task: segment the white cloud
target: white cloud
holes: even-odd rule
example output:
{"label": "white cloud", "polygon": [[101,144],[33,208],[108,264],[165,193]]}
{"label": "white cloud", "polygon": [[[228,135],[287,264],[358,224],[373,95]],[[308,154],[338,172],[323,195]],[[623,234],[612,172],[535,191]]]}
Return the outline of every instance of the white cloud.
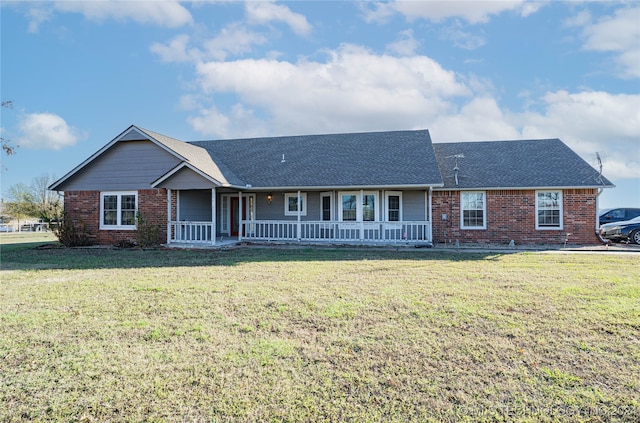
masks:
{"label": "white cloud", "polygon": [[483,36],[464,31],[461,28],[461,24],[457,23],[456,24],[442,29],[440,33],[442,38],[448,40],[452,41],[455,46],[467,50],[473,50],[483,46],[486,42]]}
{"label": "white cloud", "polygon": [[311,32],[312,27],[304,16],[300,14],[292,12],[288,7],[281,5],[277,5],[269,1],[249,1],[245,3],[245,7],[247,18],[251,23],[267,24],[273,21],[280,21],[285,23],[298,35],[307,35]]}
{"label": "white cloud", "polygon": [[49,113],[34,113],[23,116],[18,124],[21,135],[17,140],[17,144],[23,147],[34,149],[46,149],[57,150],[74,145],[79,140],[78,131],[74,128],[69,126],[63,118],[55,114]]}
{"label": "white cloud", "polygon": [[193,19],[189,11],[177,1],[143,1],[121,0],[107,0],[103,1],[59,1],[54,3],[55,7],[58,11],[65,12],[80,13],[87,19],[100,22],[110,19],[124,21],[129,20],[144,24],[152,24],[160,26],[173,28],[194,23]]}
{"label": "white cloud", "polygon": [[619,77],[626,78],[640,78],[640,7],[618,9],[613,15],[602,18],[598,22],[592,23],[590,17],[583,12],[567,23],[580,26],[584,26],[583,33],[585,40],[583,47],[586,50],[614,53],[614,60],[617,66],[616,72]]}
{"label": "white cloud", "polygon": [[165,44],[161,43],[153,43],[149,50],[158,55],[161,60],[165,62],[199,62],[205,60],[214,60],[221,61],[227,59],[228,56],[239,56],[251,52],[254,46],[263,45],[268,42],[267,38],[261,34],[250,31],[242,25],[236,23],[229,25],[221,30],[217,36],[201,42],[202,48],[195,47],[189,48],[189,44],[191,40],[189,36],[185,34],[177,35]]}
{"label": "white cloud", "polygon": [[171,39],[167,44],[155,43],[151,45],[150,50],[151,51],[159,56],[162,61],[167,62],[177,62],[196,61],[200,59],[202,55],[200,51],[196,49],[188,49],[187,46],[190,40],[189,36],[185,34],[180,34]]}
{"label": "white cloud", "polygon": [[31,33],[37,33],[41,24],[51,19],[52,11],[50,8],[40,7],[31,7],[27,12],[27,18],[29,19],[28,32]]}
{"label": "white cloud", "polygon": [[440,115],[430,126],[433,139],[437,142],[482,141],[500,139],[505,140],[521,138],[518,128],[512,123],[501,109],[495,99],[489,96],[480,96],[471,100],[457,111]]}
{"label": "white cloud", "polygon": [[395,1],[390,3],[384,2],[378,2],[367,4],[364,14],[365,22],[383,22],[387,20],[395,13],[400,13],[408,20],[423,19],[435,22],[440,22],[450,18],[458,18],[466,21],[471,24],[485,23],[489,21],[491,15],[496,15],[508,11],[519,11],[521,16],[527,16],[535,12],[541,7],[541,3],[536,5],[523,0],[505,1]]}
{"label": "white cloud", "polygon": [[224,60],[229,54],[237,56],[250,52],[255,45],[264,45],[268,41],[265,36],[248,30],[240,24],[231,24],[220,31],[219,35],[205,42],[204,47],[208,54],[207,57],[217,60]]}
{"label": "white cloud", "polygon": [[420,44],[414,37],[412,28],[407,30],[400,32],[399,36],[399,40],[388,44],[386,46],[387,51],[403,56],[408,56],[413,55]]}
{"label": "white cloud", "polygon": [[[265,59],[202,63],[197,66],[200,88],[205,94],[216,93],[233,93],[246,105],[263,110],[270,115],[271,131],[279,134],[360,130],[425,127],[435,117],[452,108],[452,100],[457,97],[466,96],[472,94],[467,86],[459,81],[455,73],[445,70],[430,58],[421,56],[400,58],[389,56],[377,56],[362,48],[344,44],[340,49],[328,52],[330,58],[325,62],[300,61],[296,63]],[[199,125],[196,129],[205,134],[204,123],[198,120]],[[210,130],[215,132],[216,128],[212,126]]]}
{"label": "white cloud", "polygon": [[198,115],[187,119],[188,123],[197,131],[206,136],[214,135],[221,138],[256,137],[265,135],[265,122],[255,117],[253,111],[240,104],[235,104],[228,115],[219,112],[215,106],[201,108]]}
{"label": "white cloud", "polygon": [[603,92],[588,92],[570,93],[565,91],[549,92],[542,99],[544,106],[544,112],[527,112],[516,117],[517,123],[521,126],[523,138],[538,138],[559,137],[583,157],[595,157],[595,152],[599,152],[603,159],[605,177],[640,178],[640,150],[638,143],[640,139],[640,95],[614,94]]}

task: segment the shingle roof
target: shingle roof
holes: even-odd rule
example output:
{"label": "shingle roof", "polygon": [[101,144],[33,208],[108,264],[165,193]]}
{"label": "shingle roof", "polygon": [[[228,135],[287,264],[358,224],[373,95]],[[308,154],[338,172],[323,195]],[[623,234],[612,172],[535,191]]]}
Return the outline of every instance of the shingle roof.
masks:
{"label": "shingle roof", "polygon": [[388,187],[441,185],[442,181],[433,150],[428,130],[381,132],[297,136],[192,142],[189,144],[206,149],[223,173],[232,172],[238,179],[255,188],[298,187]]}
{"label": "shingle roof", "polygon": [[[598,181],[599,173],[559,139],[542,139],[538,140],[439,143],[433,144],[444,185],[443,189],[506,188],[583,187],[613,186],[611,182],[603,177]],[[455,181],[454,169],[456,162],[455,155],[464,155],[464,158],[457,158],[457,164],[459,169],[457,187]]]}
{"label": "shingle roof", "polygon": [[227,169],[222,165],[213,161],[210,155],[200,147],[151,131],[138,127],[138,129],[181,156],[198,169],[219,182],[223,185],[240,185],[242,183],[231,170]]}

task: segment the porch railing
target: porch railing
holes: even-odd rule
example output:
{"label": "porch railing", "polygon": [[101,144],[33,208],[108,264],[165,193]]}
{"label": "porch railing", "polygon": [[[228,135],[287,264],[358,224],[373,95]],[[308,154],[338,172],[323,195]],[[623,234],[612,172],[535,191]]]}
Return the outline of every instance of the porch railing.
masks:
{"label": "porch railing", "polygon": [[193,244],[202,243],[212,243],[212,230],[213,226],[212,222],[180,221],[172,221],[170,224],[170,242],[195,243]]}
{"label": "porch railing", "polygon": [[427,221],[381,222],[337,222],[315,221],[286,221],[256,220],[243,222],[245,228],[243,239],[275,241],[288,241],[292,240],[309,241],[342,241],[346,242],[363,241],[382,241],[389,242],[420,241],[431,242],[431,224]]}
{"label": "porch railing", "polygon": [[[381,222],[347,222],[303,221],[254,220],[242,222],[243,232],[242,239],[268,241],[312,241],[343,242],[431,242],[431,224],[427,221]],[[203,244],[212,243],[213,222],[171,221],[170,226],[170,242],[183,243]]]}

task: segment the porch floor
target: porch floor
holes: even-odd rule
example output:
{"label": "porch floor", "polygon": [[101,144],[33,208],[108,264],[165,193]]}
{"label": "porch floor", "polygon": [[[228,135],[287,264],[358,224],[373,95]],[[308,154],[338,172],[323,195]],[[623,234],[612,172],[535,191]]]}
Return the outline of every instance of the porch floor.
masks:
{"label": "porch floor", "polygon": [[344,246],[393,247],[405,247],[430,248],[434,246],[431,242],[401,241],[332,241],[298,241],[292,240],[288,241],[276,240],[270,241],[262,240],[242,239],[241,241],[236,237],[225,237],[221,240],[217,239],[215,245],[204,243],[173,242],[163,244],[165,248],[188,249],[219,249],[249,243],[255,245],[298,245],[331,247]]}
{"label": "porch floor", "polygon": [[163,244],[163,246],[168,248],[185,249],[211,249],[226,248],[237,244],[241,242],[237,237],[225,237],[221,240],[216,238],[216,243],[217,244],[213,245],[206,243],[172,242]]}

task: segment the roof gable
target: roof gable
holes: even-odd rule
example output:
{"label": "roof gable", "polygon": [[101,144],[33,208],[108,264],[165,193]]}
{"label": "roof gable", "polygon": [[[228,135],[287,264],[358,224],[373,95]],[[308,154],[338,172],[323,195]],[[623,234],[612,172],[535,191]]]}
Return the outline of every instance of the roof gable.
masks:
{"label": "roof gable", "polygon": [[[226,186],[231,185],[225,175],[202,148],[147,130],[132,125],[71,171],[50,185],[49,190],[64,190],[73,185],[73,180],[86,173],[90,168],[115,147],[119,143],[126,143],[140,141],[149,141],[166,152],[180,162],[187,162],[200,171],[215,184]],[[177,164],[174,163],[164,172],[171,172]],[[162,175],[154,175],[153,180],[144,181],[149,184]],[[231,174],[230,179],[237,181],[236,177]]]}
{"label": "roof gable", "polygon": [[[559,139],[543,139],[535,140],[439,143],[433,145],[444,184],[444,189],[517,188],[525,188],[572,187],[577,188],[613,186],[604,176],[598,179],[599,173]],[[456,156],[465,156],[457,158],[458,176],[458,183],[456,184],[454,168],[456,164]]]}

